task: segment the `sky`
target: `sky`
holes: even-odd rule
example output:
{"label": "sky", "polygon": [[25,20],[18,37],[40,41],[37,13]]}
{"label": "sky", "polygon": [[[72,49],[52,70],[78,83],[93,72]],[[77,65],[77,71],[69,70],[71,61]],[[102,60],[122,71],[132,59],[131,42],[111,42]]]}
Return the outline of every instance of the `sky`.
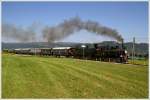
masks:
{"label": "sky", "polygon": [[[29,25],[35,24],[37,28],[36,31],[37,37],[39,37],[39,39],[35,41],[43,41],[40,37],[42,36],[42,32],[41,31],[43,27],[48,26],[55,26],[67,19],[71,18],[75,16],[79,16],[82,20],[90,20],[95,21],[102,25],[109,27],[113,29],[116,29],[119,33],[123,37],[125,42],[131,41],[134,36],[138,42],[148,42],[148,2],[2,2],[2,24],[5,23],[13,24],[17,26],[26,27],[31,26]],[[58,41],[67,42],[89,42],[91,43],[104,41],[115,40],[114,39],[91,33],[85,30],[80,31],[62,39]],[[13,42],[17,40],[5,37],[2,37],[2,41],[5,42]]]}

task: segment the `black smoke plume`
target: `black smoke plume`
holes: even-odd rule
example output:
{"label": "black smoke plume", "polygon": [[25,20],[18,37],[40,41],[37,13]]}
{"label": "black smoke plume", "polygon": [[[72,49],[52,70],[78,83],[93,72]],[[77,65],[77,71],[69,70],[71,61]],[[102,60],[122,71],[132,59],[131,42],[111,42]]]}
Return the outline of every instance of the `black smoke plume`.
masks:
{"label": "black smoke plume", "polygon": [[15,24],[10,24],[6,23],[8,24],[4,23],[6,24],[2,24],[2,37],[8,39],[12,39],[16,41],[23,42],[31,42],[35,41],[36,37],[35,30],[34,32],[35,28],[34,25],[32,25],[26,28],[26,29],[19,26],[20,27],[13,25]]}
{"label": "black smoke plume", "polygon": [[123,39],[115,29],[112,29],[105,26],[103,26],[96,22],[88,20],[89,21],[82,21],[79,17],[76,17],[72,18],[68,20],[63,20],[65,21],[61,23],[54,27],[48,27],[48,26],[43,29],[43,35],[44,39],[45,39],[50,42],[51,42],[62,39],[74,33],[75,32],[77,32],[83,29],[95,34],[107,36],[115,39],[120,42],[124,41],[123,40]]}
{"label": "black smoke plume", "polygon": [[[86,30],[92,33],[96,33],[95,34],[107,36],[117,40],[117,41],[122,42],[123,40],[123,39],[115,29],[113,29],[103,26],[96,22],[88,20],[86,21],[82,21],[79,17],[75,17],[68,20],[63,20],[65,21],[53,27],[49,27],[47,26],[42,29],[42,34],[43,36],[41,40],[45,40],[49,42],[52,42],[60,40],[65,38],[72,34],[81,30]],[[21,42],[35,42],[36,40],[40,40],[37,36],[36,32],[37,28],[35,24],[33,24],[30,26],[26,28],[19,27],[13,24],[8,24],[4,23],[3,25],[2,23],[2,37],[9,39],[12,39]],[[81,38],[83,38],[82,36]]]}

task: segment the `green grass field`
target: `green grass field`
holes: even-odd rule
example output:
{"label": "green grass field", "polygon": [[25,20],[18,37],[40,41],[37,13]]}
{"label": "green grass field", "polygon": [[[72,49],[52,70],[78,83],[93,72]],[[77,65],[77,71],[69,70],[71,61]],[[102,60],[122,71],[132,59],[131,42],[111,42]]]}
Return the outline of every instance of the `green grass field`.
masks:
{"label": "green grass field", "polygon": [[135,59],[134,61],[130,59],[129,61],[128,59],[128,63],[133,64],[141,65],[148,66],[149,62],[148,59],[140,59],[142,60]]}
{"label": "green grass field", "polygon": [[148,66],[142,66],[122,64],[118,64],[102,62],[91,61],[75,59],[67,58],[40,57],[34,56],[26,56],[7,54],[3,54],[2,57],[2,98],[148,98]]}

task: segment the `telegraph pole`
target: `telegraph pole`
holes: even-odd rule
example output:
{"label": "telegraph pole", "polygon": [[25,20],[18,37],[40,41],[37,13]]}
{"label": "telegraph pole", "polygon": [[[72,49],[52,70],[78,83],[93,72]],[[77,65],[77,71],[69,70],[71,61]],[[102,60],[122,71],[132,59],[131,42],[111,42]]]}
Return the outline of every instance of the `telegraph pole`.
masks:
{"label": "telegraph pole", "polygon": [[135,51],[135,37],[133,37],[133,41],[132,50],[132,63],[134,63]]}

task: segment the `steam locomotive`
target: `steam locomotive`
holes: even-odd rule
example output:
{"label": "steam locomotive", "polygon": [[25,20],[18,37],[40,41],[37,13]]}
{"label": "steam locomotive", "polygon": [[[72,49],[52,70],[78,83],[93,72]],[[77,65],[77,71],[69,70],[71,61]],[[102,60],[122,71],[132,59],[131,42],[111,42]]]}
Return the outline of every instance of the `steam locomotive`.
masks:
{"label": "steam locomotive", "polygon": [[122,63],[126,63],[128,58],[127,53],[127,51],[123,48],[118,47],[120,46],[99,46],[96,44],[94,44],[93,47],[87,47],[89,46],[81,47],[82,46],[78,47],[62,47],[46,48],[20,48],[11,50],[7,50],[11,52],[12,52],[16,54],[26,54],[33,55],[48,56],[52,56],[59,57],[63,56],[66,57],[70,57],[80,59],[96,60],[98,61],[115,62]]}

